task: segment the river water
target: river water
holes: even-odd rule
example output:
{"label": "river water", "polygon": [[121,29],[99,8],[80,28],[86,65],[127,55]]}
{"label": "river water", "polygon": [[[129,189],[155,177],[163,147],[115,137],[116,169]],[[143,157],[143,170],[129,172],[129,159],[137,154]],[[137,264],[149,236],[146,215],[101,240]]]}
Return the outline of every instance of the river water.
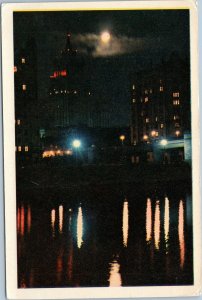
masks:
{"label": "river water", "polygon": [[18,262],[18,284],[19,288],[40,287],[95,287],[171,285],[183,285],[193,284],[192,224],[192,200],[190,191],[180,187],[180,184],[176,182],[176,189],[162,187],[147,191],[137,187],[128,187],[127,192],[109,187],[99,188],[92,193],[86,192],[73,193],[69,190],[65,191],[43,192],[27,193],[18,193],[17,218]]}

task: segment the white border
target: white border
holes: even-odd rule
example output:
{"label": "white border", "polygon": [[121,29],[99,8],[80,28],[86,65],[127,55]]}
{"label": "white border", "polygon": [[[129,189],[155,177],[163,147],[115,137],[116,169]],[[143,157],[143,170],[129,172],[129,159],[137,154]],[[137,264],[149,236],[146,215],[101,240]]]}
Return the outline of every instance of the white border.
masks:
{"label": "white border", "polygon": [[[131,1],[113,2],[109,1],[105,2],[69,2],[41,3],[15,3],[2,4],[2,54],[3,76],[3,112],[4,134],[4,177],[5,199],[5,219],[6,241],[6,269],[7,297],[10,299],[56,299],[75,298],[79,299],[90,298],[119,298],[142,297],[149,297],[196,296],[201,293],[202,278],[201,275],[201,262],[200,205],[199,170],[199,126],[198,61],[198,24],[197,7],[193,0],[163,1]],[[17,289],[17,254],[16,231],[16,198],[15,193],[16,189],[15,172],[15,125],[14,102],[13,49],[13,11],[41,11],[88,10],[100,10],[105,9],[109,10],[140,9],[190,9],[191,79],[192,119],[192,146],[193,168],[193,217],[194,239],[194,276],[195,282],[193,286],[132,287],[110,288],[58,288],[46,289],[42,288],[30,289]]]}

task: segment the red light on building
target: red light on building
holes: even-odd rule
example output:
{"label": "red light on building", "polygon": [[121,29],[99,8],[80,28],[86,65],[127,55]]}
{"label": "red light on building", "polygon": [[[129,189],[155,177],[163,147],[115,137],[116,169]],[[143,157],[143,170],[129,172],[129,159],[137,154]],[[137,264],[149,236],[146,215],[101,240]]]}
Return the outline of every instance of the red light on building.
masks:
{"label": "red light on building", "polygon": [[67,75],[67,71],[66,70],[63,70],[59,71],[54,71],[53,75],[50,76],[50,78],[51,78],[66,77]]}

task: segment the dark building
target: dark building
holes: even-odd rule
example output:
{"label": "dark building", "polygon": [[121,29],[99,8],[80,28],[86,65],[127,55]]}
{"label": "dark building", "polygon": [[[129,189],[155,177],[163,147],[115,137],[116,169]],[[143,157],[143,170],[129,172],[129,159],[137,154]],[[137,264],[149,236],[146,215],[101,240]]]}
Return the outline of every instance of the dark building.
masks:
{"label": "dark building", "polygon": [[58,136],[64,128],[87,127],[110,127],[110,115],[103,107],[103,102],[100,96],[97,95],[95,90],[91,86],[89,73],[90,69],[88,64],[82,55],[81,55],[72,47],[70,39],[70,34],[67,34],[67,38],[65,47],[54,61],[52,73],[50,75],[50,85],[46,102],[44,105],[44,117],[46,120],[43,127],[44,127],[41,131],[41,135],[50,136]]}
{"label": "dark building", "polygon": [[172,55],[169,60],[156,67],[134,74],[132,78],[131,89],[131,106],[132,110],[131,123],[131,144],[136,145],[142,142],[149,143],[155,140],[164,138],[169,139],[183,138],[184,133],[190,130],[190,75],[188,66],[176,55]]}
{"label": "dark building", "polygon": [[17,154],[21,156],[28,155],[32,155],[38,152],[40,147],[39,132],[38,108],[37,91],[37,58],[36,45],[34,39],[30,39],[25,45],[23,49],[15,51],[14,64],[15,95],[15,113],[16,135],[16,148]]}

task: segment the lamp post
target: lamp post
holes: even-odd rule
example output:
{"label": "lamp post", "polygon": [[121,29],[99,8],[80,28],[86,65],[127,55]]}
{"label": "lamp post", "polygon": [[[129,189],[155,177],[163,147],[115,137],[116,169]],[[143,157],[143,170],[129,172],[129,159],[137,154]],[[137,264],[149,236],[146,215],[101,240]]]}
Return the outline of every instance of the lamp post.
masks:
{"label": "lamp post", "polygon": [[164,151],[163,150],[164,158],[164,162],[165,160],[165,152],[166,146],[168,143],[168,142],[166,139],[162,139],[160,143],[164,148],[163,147]]}
{"label": "lamp post", "polygon": [[81,144],[80,140],[76,139],[75,139],[72,144],[75,149],[76,157],[76,167],[77,165],[77,161],[78,157],[77,159],[78,153],[78,149],[80,148]]}

